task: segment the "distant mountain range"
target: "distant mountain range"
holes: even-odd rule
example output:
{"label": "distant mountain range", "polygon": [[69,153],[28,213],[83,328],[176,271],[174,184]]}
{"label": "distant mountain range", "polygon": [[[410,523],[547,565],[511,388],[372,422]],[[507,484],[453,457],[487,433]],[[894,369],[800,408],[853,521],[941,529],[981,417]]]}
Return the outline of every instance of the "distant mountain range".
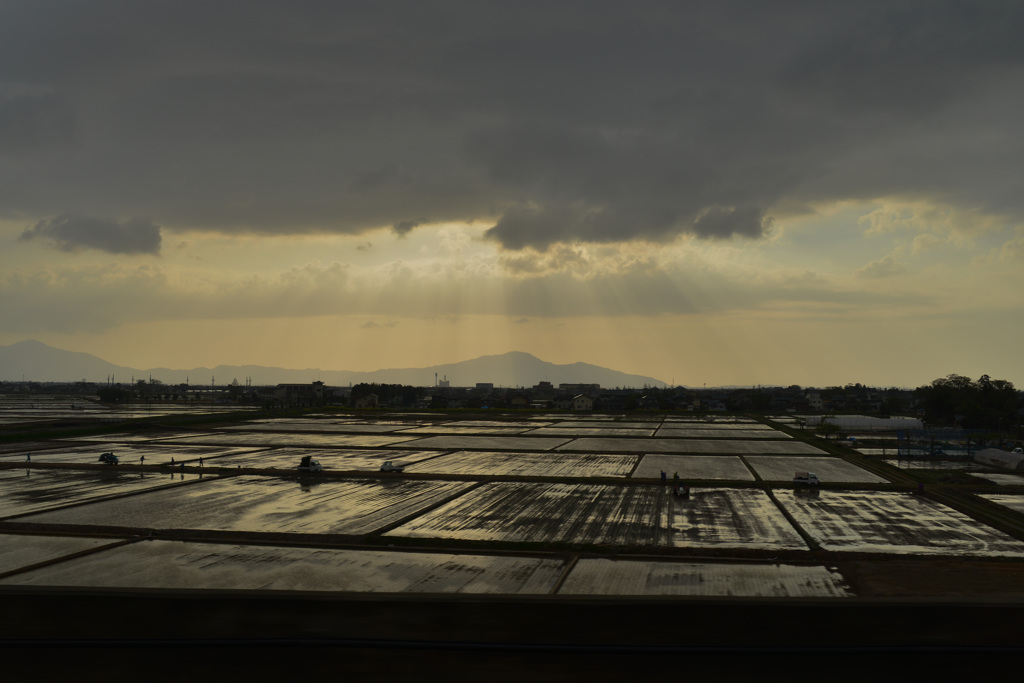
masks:
{"label": "distant mountain range", "polygon": [[666,386],[665,382],[650,377],[628,374],[582,362],[560,365],[543,361],[528,353],[516,352],[481,357],[456,363],[422,368],[383,369],[369,372],[317,369],[293,369],[247,365],[241,366],[223,365],[185,369],[152,368],[140,369],[115,365],[90,354],[57,349],[37,341],[29,340],[0,347],[0,380],[53,382],[78,381],[105,382],[109,377],[122,384],[152,377],[166,384],[208,385],[212,378],[217,385],[226,385],[236,379],[243,384],[248,377],[257,385],[311,382],[318,379],[331,386],[343,386],[365,382],[433,386],[436,378],[447,378],[452,386],[473,386],[477,383],[487,382],[506,387],[532,386],[541,381],[549,381],[557,387],[560,383],[581,383],[598,384],[605,388],[623,387]]}

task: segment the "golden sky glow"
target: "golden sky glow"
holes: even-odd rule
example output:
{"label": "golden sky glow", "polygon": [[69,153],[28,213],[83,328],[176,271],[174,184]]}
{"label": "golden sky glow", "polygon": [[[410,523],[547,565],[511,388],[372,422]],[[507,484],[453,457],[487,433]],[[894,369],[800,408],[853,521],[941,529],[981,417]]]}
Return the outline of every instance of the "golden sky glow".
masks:
{"label": "golden sky glow", "polygon": [[[688,385],[863,382],[912,386],[944,373],[1011,375],[1020,370],[1014,349],[1022,331],[1012,284],[1024,285],[1014,255],[1022,241],[1020,227],[1002,227],[987,218],[976,232],[964,219],[952,227],[921,219],[942,209],[880,202],[777,221],[772,237],[758,244],[702,243],[685,237],[671,244],[564,245],[541,252],[505,252],[481,238],[483,227],[473,224],[428,226],[401,238],[384,229],[353,236],[168,235],[172,247],[157,258],[54,253],[30,244],[4,253],[5,297],[17,297],[23,305],[7,308],[25,330],[0,334],[0,344],[29,337],[134,367],[199,367],[224,363],[353,370],[427,366],[520,349],[555,363],[587,362]],[[833,240],[815,243],[826,230],[857,233],[838,251]],[[8,221],[4,234],[12,241],[24,227]],[[914,249],[922,236],[934,238],[929,249]],[[46,319],[33,319],[33,310],[45,311]],[[990,366],[1001,357],[1004,371]],[[55,319],[70,318],[65,330]]]}

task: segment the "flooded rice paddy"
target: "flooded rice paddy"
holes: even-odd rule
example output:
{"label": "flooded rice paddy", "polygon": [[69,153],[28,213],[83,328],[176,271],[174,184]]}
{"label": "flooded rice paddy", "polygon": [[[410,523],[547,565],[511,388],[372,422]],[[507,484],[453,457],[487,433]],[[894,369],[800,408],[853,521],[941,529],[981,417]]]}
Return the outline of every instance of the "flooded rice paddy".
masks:
{"label": "flooded rice paddy", "polygon": [[770,429],[759,429],[744,425],[722,425],[712,428],[705,426],[682,427],[674,425],[667,427],[663,427],[657,430],[656,437],[663,438],[722,438],[745,439],[791,439],[792,437],[785,433]]}
{"label": "flooded rice paddy", "polygon": [[73,537],[47,536],[0,534],[0,574],[46,561],[101,547],[113,543],[108,539]]}
{"label": "flooded rice paddy", "polygon": [[[21,533],[0,533],[0,583],[125,587],[522,594],[840,597],[850,594],[837,572],[816,565],[694,562],[673,557],[692,549],[720,556],[723,551],[800,554],[818,545],[828,551],[927,555],[1024,557],[1024,543],[930,499],[899,492],[826,489],[796,495],[789,484],[794,471],[815,471],[825,484],[878,486],[887,479],[745,417],[711,422],[685,416],[646,420],[566,414],[515,420],[435,420],[425,417],[337,417],[269,419],[207,431],[115,434],[66,441],[28,442],[0,450],[0,518],[18,522]],[[654,559],[546,555],[549,543],[659,556]],[[105,528],[111,539],[38,534],[47,524]],[[983,498],[1024,514],[1024,494],[982,494]],[[320,461],[328,476],[300,475],[293,470],[306,454]],[[671,483],[677,471],[682,481],[705,481],[686,498],[673,497]],[[113,450],[126,466],[76,470]],[[173,531],[177,540],[136,541],[139,530]],[[386,459],[406,463],[406,473],[381,475],[378,468]],[[977,475],[1004,484],[1024,483],[1024,477],[1010,473]],[[525,544],[498,556],[486,543]],[[197,468],[198,459],[221,472],[219,478]],[[233,543],[202,543],[212,531]],[[293,534],[286,549],[272,534]],[[780,486],[741,488],[760,479]],[[164,468],[173,459],[193,469]],[[470,543],[474,552],[445,551]],[[370,548],[387,542],[401,548]],[[32,464],[20,465],[31,450]]]}
{"label": "flooded rice paddy", "polygon": [[890,458],[883,461],[887,464],[898,469],[911,470],[915,469],[924,470],[968,470],[984,469],[986,466],[968,459],[956,459],[958,460],[928,458],[929,459],[916,458],[912,459],[906,458]]}
{"label": "flooded rice paddy", "polygon": [[816,496],[800,496],[791,491],[781,491],[776,494],[782,503],[809,535],[824,548],[832,550],[910,554],[932,554],[986,556],[1024,556],[1024,543],[930,499],[905,493],[862,491],[822,491]]}
{"label": "flooded rice paddy", "polygon": [[1024,513],[1024,495],[1018,494],[1003,494],[998,493],[994,494],[979,494],[980,497],[1018,512]]}
{"label": "flooded rice paddy", "polygon": [[427,434],[469,434],[492,435],[508,434],[513,435],[531,431],[527,428],[521,427],[475,426],[432,425],[412,428],[402,430],[401,434],[414,434],[418,435]]}
{"label": "flooded rice paddy", "polygon": [[214,433],[206,431],[176,432],[169,431],[160,433],[130,433],[103,435],[93,435],[76,437],[74,441],[93,442],[107,442],[117,444],[124,444],[140,442],[156,442],[165,439],[178,439],[186,437],[198,437],[206,435],[211,435]]}
{"label": "flooded rice paddy", "polygon": [[345,421],[337,422],[322,420],[304,420],[302,421],[272,421],[256,424],[237,425],[224,427],[225,431],[313,432],[318,433],[330,433],[334,432],[349,433],[388,433],[416,428],[421,423],[403,424],[372,424],[349,422]]}
{"label": "flooded rice paddy", "polygon": [[227,406],[172,404],[127,404],[114,408],[80,398],[41,396],[30,395],[21,397],[5,393],[0,399],[0,425],[19,425],[33,423],[45,423],[60,420],[74,420],[78,422],[121,422],[134,419],[179,415],[210,415],[222,413],[236,413],[258,410],[247,406]]}
{"label": "flooded rice paddy", "polygon": [[835,457],[783,456],[748,456],[746,460],[762,480],[771,481],[791,481],[796,471],[807,471],[816,473],[821,482],[861,483],[882,483],[888,480],[853,464]]}
{"label": "flooded rice paddy", "polygon": [[470,487],[467,483],[435,481],[377,480],[333,481],[310,478],[296,481],[271,477],[241,476],[202,482],[179,490],[155,492],[145,497],[130,497],[29,516],[22,520],[36,523],[106,525],[159,529],[180,528],[225,531],[312,534],[368,534]]}
{"label": "flooded rice paddy", "polygon": [[605,438],[580,438],[560,447],[559,450],[581,450],[601,452],[654,452],[708,454],[816,454],[825,455],[824,451],[803,442],[723,439],[717,440],[693,439],[661,439],[657,438],[643,439],[621,438],[617,439]]}
{"label": "flooded rice paddy", "polygon": [[[185,462],[189,463],[196,462],[201,458],[208,459],[243,453],[254,453],[259,451],[251,447],[183,446],[175,446],[158,442],[152,443],[135,442],[131,443],[121,443],[108,442],[97,445],[87,445],[64,448],[52,448],[31,452],[31,461],[37,463],[78,463],[89,464],[98,462],[99,454],[106,452],[112,452],[119,458],[120,464],[169,464],[173,458],[175,463]],[[0,462],[11,461],[27,461],[26,454],[20,453],[0,454]]]}
{"label": "flooded rice paddy", "polygon": [[669,487],[578,484],[503,483],[482,486],[385,534],[390,536],[509,542],[556,542],[619,546],[724,547],[728,546],[806,549],[806,545],[765,493],[754,489],[709,489],[693,492],[688,500],[674,498]]}
{"label": "flooded rice paddy", "polygon": [[564,569],[564,561],[540,558],[362,550],[347,550],[235,545],[151,540],[123,546],[0,580],[0,584],[189,589],[197,587],[216,590],[239,589],[374,592],[542,594],[552,591]]}
{"label": "flooded rice paddy", "polygon": [[729,564],[662,562],[609,559],[580,559],[559,590],[559,594],[605,595],[662,595],[755,597],[847,597],[852,595],[839,574],[820,566],[800,566],[781,564]]}
{"label": "flooded rice paddy", "polygon": [[400,460],[407,463],[413,463],[442,455],[446,451],[392,451],[377,449],[323,449],[301,448],[270,448],[256,451],[251,450],[243,454],[217,457],[208,461],[208,466],[235,468],[295,470],[304,456],[309,456],[321,463],[325,470],[334,471],[378,471],[382,463],[389,460]]}
{"label": "flooded rice paddy", "polygon": [[662,455],[652,454],[644,456],[632,476],[636,478],[660,478],[662,471],[671,480],[677,472],[682,480],[717,480],[754,481],[754,476],[739,456]]}
{"label": "flooded rice paddy", "polygon": [[627,477],[637,464],[638,457],[629,455],[539,453],[519,452],[488,452],[460,451],[455,453],[434,458],[408,466],[406,471],[414,473],[427,473],[490,476],[539,476],[572,478],[605,477]]}
{"label": "flooded rice paddy", "polygon": [[999,473],[983,472],[972,472],[971,476],[988,482],[1002,486],[1024,486],[1024,474]]}
{"label": "flooded rice paddy", "polygon": [[567,439],[563,438],[513,436],[509,437],[495,436],[454,436],[438,436],[421,438],[409,444],[416,448],[424,448],[444,450],[518,450],[522,451],[537,450],[552,450],[558,446],[567,443]]}
{"label": "flooded rice paddy", "polygon": [[617,436],[640,437],[647,437],[654,434],[654,427],[640,428],[601,427],[589,426],[559,426],[541,428],[530,431],[529,434],[534,435],[559,436],[601,436],[612,437]]}
{"label": "flooded rice paddy", "polygon": [[407,437],[383,435],[301,433],[251,432],[225,432],[174,439],[174,443],[214,445],[300,446],[323,447],[376,447],[394,445],[412,440],[415,437]]}
{"label": "flooded rice paddy", "polygon": [[[33,557],[23,548],[21,561],[48,559],[76,551],[99,549],[89,554],[0,578],[0,585],[121,588],[235,590],[289,590],[335,592],[406,593],[519,594],[780,597],[850,597],[840,575],[823,567],[749,563],[743,564],[595,559],[582,559],[571,567],[565,558],[377,550],[297,548],[149,540],[114,547],[96,539],[59,539],[78,543],[53,546]],[[38,537],[23,537],[22,546],[29,546]]]}
{"label": "flooded rice paddy", "polygon": [[174,473],[133,472],[114,467],[108,469],[93,471],[76,471],[49,469],[10,469],[0,470],[0,519],[7,517],[72,505],[101,498],[181,483],[196,480],[199,475],[189,475]]}

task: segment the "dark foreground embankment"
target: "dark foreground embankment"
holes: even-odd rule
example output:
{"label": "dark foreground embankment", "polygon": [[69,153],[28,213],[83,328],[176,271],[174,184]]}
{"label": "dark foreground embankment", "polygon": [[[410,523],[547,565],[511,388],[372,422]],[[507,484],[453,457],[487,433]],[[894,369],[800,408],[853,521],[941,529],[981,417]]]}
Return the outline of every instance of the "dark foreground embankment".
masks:
{"label": "dark foreground embankment", "polygon": [[497,597],[152,591],[0,587],[0,646],[4,653],[2,680],[208,680],[229,675],[235,680],[485,680],[490,681],[627,680],[636,675],[669,674],[674,679],[714,675],[720,680],[786,680],[803,671],[814,671],[829,682],[933,673],[939,681],[956,674],[975,676],[999,670],[1024,655],[1024,602],[842,599],[831,600]]}

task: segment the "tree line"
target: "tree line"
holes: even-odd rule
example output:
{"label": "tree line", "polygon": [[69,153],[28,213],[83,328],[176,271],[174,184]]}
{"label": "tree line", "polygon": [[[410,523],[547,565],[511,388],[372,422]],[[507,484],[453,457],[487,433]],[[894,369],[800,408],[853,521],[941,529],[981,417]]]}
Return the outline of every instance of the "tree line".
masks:
{"label": "tree line", "polygon": [[983,374],[976,382],[963,375],[951,374],[915,390],[915,394],[924,410],[926,422],[938,426],[960,426],[967,429],[991,429],[997,431],[1017,432],[1021,423],[1024,406],[1022,395],[1010,381],[991,378]]}

